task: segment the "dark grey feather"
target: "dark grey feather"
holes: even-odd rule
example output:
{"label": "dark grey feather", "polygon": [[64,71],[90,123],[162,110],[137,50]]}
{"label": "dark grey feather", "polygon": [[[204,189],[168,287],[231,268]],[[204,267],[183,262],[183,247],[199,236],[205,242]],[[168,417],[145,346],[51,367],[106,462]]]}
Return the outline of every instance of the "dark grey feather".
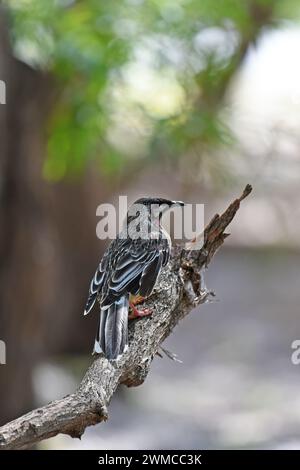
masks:
{"label": "dark grey feather", "polygon": [[128,318],[129,296],[123,296],[119,301],[114,303],[107,310],[101,310],[100,317],[100,323],[97,337],[95,342],[94,351],[95,353],[103,352],[108,359],[117,359],[124,351],[128,343]]}
{"label": "dark grey feather", "polygon": [[144,268],[143,273],[140,280],[140,284],[139,295],[145,297],[149,296],[153,289],[161,269],[163,260],[163,255],[159,252],[151,262]]}

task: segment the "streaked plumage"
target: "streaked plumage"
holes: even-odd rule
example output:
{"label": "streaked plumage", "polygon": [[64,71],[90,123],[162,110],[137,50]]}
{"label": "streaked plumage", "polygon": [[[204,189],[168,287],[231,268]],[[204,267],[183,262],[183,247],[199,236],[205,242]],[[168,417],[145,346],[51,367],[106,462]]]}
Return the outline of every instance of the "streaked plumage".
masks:
{"label": "streaked plumage", "polygon": [[98,353],[103,352],[108,359],[117,359],[119,355],[123,353],[128,343],[128,320],[129,298],[130,294],[145,297],[150,295],[161,270],[167,263],[169,259],[171,246],[170,237],[160,224],[161,212],[156,220],[150,219],[150,205],[154,204],[170,206],[177,204],[183,205],[183,203],[161,199],[145,198],[137,200],[134,204],[143,204],[146,208],[145,214],[139,218],[139,226],[141,230],[148,231],[150,235],[146,239],[142,238],[133,239],[125,234],[131,217],[128,215],[123,229],[116,239],[112,241],[105,253],[90,285],[90,289],[85,311],[85,315],[90,312],[97,298],[100,304],[100,322],[94,348],[94,352]]}

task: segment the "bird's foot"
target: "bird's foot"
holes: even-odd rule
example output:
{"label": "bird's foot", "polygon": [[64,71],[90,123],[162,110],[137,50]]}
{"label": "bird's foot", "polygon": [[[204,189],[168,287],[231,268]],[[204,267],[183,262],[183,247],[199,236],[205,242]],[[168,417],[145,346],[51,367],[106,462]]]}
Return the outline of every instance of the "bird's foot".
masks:
{"label": "bird's foot", "polygon": [[129,321],[130,320],[138,318],[140,318],[151,315],[152,313],[152,309],[148,308],[140,309],[142,310],[137,309],[133,303],[131,303],[130,302],[131,312],[128,316]]}
{"label": "bird's foot", "polygon": [[147,299],[147,297],[143,297],[143,296],[138,295],[136,296],[132,296],[132,298],[130,300],[130,304],[134,306],[142,303]]}

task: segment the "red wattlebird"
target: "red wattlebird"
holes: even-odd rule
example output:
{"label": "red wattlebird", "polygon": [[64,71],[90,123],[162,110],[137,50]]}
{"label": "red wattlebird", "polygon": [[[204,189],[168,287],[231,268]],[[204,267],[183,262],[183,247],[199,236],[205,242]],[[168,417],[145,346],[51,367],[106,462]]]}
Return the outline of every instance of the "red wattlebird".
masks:
{"label": "red wattlebird", "polygon": [[147,315],[150,311],[139,311],[130,300],[131,296],[148,297],[151,293],[161,270],[168,263],[171,249],[171,239],[161,224],[162,214],[171,207],[177,205],[183,206],[182,201],[173,201],[160,198],[142,198],[137,200],[129,210],[122,230],[108,247],[91,282],[88,298],[84,314],[88,315],[98,298],[100,306],[100,321],[94,347],[94,353],[104,353],[107,359],[116,359],[126,351],[128,344],[128,318],[129,304],[132,309],[132,317]]}

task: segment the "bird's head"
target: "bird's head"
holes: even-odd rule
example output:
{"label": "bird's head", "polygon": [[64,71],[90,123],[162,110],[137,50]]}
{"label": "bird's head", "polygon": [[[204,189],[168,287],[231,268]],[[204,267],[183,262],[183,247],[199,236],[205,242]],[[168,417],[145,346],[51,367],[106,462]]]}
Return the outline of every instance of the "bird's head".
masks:
{"label": "bird's head", "polygon": [[129,219],[135,218],[137,216],[143,214],[147,219],[150,215],[155,219],[161,219],[162,215],[167,211],[173,207],[178,206],[184,206],[184,203],[181,201],[170,200],[168,199],[156,197],[144,197],[135,201],[133,205],[129,208],[128,215]]}
{"label": "bird's head", "polygon": [[164,212],[172,207],[177,206],[184,206],[184,202],[180,201],[170,200],[164,198],[152,197],[146,197],[138,199],[134,203],[134,205],[140,205],[144,206],[148,209],[150,210],[154,208],[154,206],[160,209],[160,211]]}

